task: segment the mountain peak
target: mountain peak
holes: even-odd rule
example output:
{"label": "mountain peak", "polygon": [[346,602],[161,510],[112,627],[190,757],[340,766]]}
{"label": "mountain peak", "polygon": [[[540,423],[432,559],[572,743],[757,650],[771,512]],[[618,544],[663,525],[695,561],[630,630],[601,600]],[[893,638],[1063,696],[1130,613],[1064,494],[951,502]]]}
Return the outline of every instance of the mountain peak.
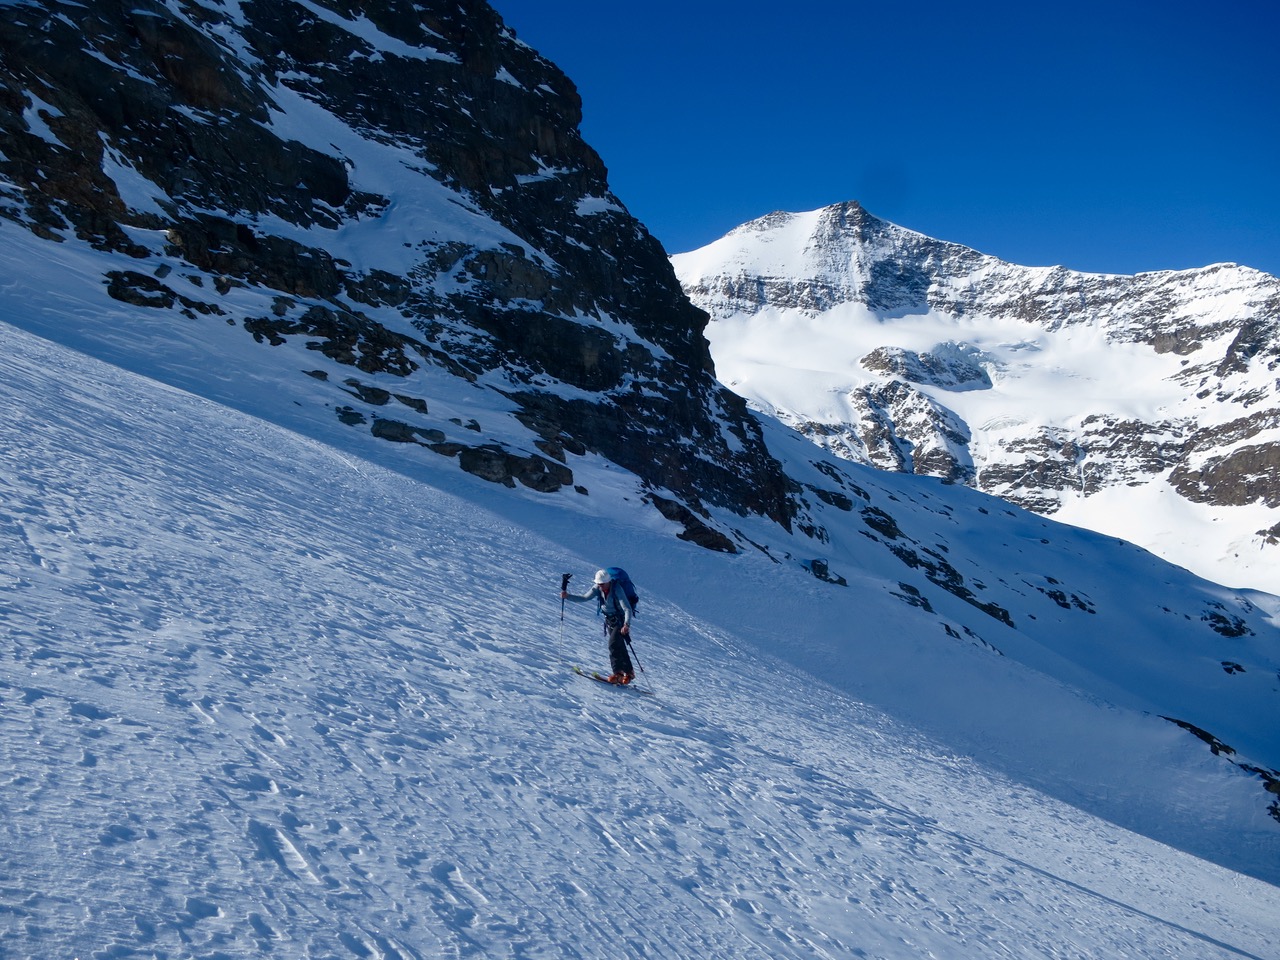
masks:
{"label": "mountain peak", "polygon": [[926,310],[932,264],[954,263],[972,271],[985,262],[1000,263],[959,245],[935,240],[871,215],[859,202],[851,201],[801,213],[776,212],[745,224],[701,250],[672,257],[685,291],[715,318],[739,311],[754,312],[768,307],[795,308],[814,315],[842,303],[859,303],[884,312]]}
{"label": "mountain peak", "polygon": [[[1052,513],[1143,543],[1210,577],[1280,592],[1279,564],[1258,557],[1274,549],[1275,508],[1280,507],[1280,387],[1280,279],[1230,264],[1126,276],[1020,266],[890,224],[851,201],[799,214],[774,213],[703,248],[671,258],[687,294],[713,317],[709,333],[719,373],[757,405],[782,417],[840,455],[888,469],[927,473],[965,482],[1039,512]],[[956,353],[980,359],[981,375],[926,375]],[[1205,529],[1185,524],[1187,503],[1201,504]],[[1212,556],[1202,549],[1206,533],[1216,541]]]}

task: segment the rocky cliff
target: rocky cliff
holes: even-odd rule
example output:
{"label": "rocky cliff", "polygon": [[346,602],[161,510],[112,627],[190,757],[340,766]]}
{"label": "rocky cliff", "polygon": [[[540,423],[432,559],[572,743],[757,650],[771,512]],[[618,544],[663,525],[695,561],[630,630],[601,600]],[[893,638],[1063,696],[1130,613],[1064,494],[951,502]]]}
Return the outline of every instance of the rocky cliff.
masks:
{"label": "rocky cliff", "polygon": [[[298,342],[325,359],[305,372],[330,384],[338,417],[389,441],[416,444],[490,480],[550,491],[574,485],[573,458],[595,452],[641,476],[658,508],[703,544],[733,550],[732,543],[700,523],[705,502],[790,521],[785,483],[743,402],[717,384],[703,331],[707,318],[686,300],[660,246],[609,191],[605,166],[579,135],[580,99],[570,80],[513,34],[485,2],[302,0],[295,3],[185,1],[128,3],[43,1],[6,6],[0,27],[0,215],[49,244],[82,243],[110,256],[101,281],[113,297],[177,318],[236,325],[268,348]],[[528,444],[481,440],[484,424],[460,424],[433,412],[442,379],[457,378],[495,392],[527,427]]]}

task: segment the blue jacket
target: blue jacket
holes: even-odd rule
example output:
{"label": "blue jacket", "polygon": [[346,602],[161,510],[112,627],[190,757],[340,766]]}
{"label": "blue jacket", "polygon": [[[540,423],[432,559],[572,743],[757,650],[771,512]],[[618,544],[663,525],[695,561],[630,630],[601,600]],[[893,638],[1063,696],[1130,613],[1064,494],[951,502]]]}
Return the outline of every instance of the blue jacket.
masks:
{"label": "blue jacket", "polygon": [[598,610],[608,616],[621,617],[624,625],[629,626],[632,615],[632,610],[624,590],[611,583],[594,585],[588,593],[582,595],[568,594],[566,599],[576,602],[587,602],[595,599],[599,605]]}

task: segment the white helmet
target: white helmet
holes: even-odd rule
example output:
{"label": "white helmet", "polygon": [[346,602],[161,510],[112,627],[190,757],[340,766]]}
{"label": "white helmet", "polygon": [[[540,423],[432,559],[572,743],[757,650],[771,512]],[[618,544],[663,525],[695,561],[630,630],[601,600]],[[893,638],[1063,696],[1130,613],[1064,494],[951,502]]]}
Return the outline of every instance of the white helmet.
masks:
{"label": "white helmet", "polygon": [[601,584],[610,583],[612,578],[607,570],[603,569],[597,571],[594,577],[594,584]]}

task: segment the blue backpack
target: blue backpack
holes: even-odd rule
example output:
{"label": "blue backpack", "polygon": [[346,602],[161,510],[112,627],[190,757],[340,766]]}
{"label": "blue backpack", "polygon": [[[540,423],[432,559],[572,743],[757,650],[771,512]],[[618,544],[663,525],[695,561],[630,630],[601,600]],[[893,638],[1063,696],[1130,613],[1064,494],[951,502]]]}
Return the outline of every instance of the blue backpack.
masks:
{"label": "blue backpack", "polygon": [[621,587],[629,602],[633,615],[637,613],[639,600],[638,592],[626,571],[619,567],[605,567],[613,583]]}

